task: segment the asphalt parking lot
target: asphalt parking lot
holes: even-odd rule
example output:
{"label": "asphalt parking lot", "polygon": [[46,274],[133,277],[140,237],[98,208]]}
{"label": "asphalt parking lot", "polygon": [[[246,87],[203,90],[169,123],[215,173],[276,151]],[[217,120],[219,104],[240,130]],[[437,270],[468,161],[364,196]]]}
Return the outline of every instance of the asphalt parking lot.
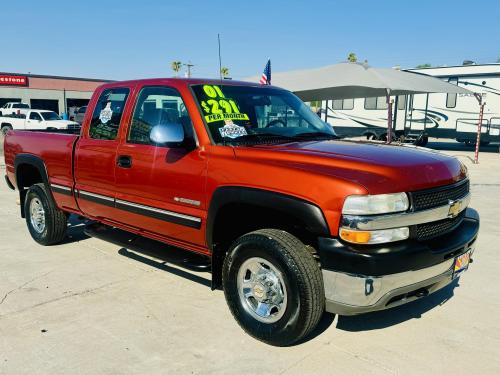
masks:
{"label": "asphalt parking lot", "polygon": [[500,155],[494,146],[480,153],[480,165],[473,165],[473,151],[453,142],[432,142],[428,144],[463,159],[469,169],[473,196],[471,205],[480,212],[482,224],[473,264],[458,282],[427,298],[392,310],[353,317],[325,316],[318,330],[304,342],[288,348],[275,348],[256,341],[244,333],[231,316],[221,291],[211,291],[209,286],[210,274],[188,271],[84,235],[82,230],[83,224],[74,221],[65,244],[49,247],[38,246],[30,237],[16,203],[17,194],[3,184],[4,162],[0,157],[0,255],[0,374],[41,374],[182,373],[219,374],[224,373],[309,374],[418,374],[424,373],[469,374],[498,374],[500,370],[500,230],[497,222],[500,209]]}

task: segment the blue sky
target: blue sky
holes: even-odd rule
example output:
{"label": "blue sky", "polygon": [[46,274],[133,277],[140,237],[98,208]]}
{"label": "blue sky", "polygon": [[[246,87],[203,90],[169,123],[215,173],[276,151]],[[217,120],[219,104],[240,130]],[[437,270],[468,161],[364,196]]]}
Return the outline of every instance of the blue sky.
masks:
{"label": "blue sky", "polygon": [[422,0],[410,2],[402,0],[354,1],[257,1],[197,1],[191,0],[169,1],[130,0],[84,1],[25,1],[6,1],[1,7],[2,45],[0,55],[0,71],[116,79],[171,76],[170,64],[174,59],[194,63],[194,76],[213,77],[218,74],[217,33],[221,33],[223,65],[230,69],[231,76],[238,78],[261,74],[268,57],[272,60],[273,72],[327,65],[345,60],[349,52],[355,52],[360,60],[367,59],[370,65],[412,67],[421,63],[457,65],[467,58],[481,63],[496,62],[500,55],[500,0],[452,1]]}

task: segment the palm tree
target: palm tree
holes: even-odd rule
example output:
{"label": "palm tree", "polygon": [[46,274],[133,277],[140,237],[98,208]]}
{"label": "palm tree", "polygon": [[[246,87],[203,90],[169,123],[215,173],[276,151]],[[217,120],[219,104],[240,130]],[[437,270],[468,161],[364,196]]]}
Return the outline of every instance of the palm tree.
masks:
{"label": "palm tree", "polygon": [[228,77],[229,75],[229,69],[226,67],[221,67],[220,72],[221,76],[224,78]]}
{"label": "palm tree", "polygon": [[347,60],[352,63],[357,62],[357,57],[355,53],[351,52],[348,55]]}
{"label": "palm tree", "polygon": [[175,76],[178,76],[178,72],[181,70],[182,64],[180,61],[173,61],[171,64],[171,69],[175,72]]}

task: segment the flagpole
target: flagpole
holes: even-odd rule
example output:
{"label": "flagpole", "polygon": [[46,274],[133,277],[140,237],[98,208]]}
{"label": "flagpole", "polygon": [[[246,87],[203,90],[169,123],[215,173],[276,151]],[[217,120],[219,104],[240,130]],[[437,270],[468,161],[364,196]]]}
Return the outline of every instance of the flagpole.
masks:
{"label": "flagpole", "polygon": [[219,65],[219,73],[220,79],[222,82],[222,73],[221,54],[221,46],[220,39],[220,35],[219,32],[217,36],[218,38],[218,47]]}

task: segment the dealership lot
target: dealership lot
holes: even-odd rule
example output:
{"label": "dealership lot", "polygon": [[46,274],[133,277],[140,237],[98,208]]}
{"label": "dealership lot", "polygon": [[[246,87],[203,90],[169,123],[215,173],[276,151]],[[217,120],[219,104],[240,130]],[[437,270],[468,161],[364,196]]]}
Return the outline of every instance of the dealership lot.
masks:
{"label": "dealership lot", "polygon": [[[210,274],[188,271],[84,235],[81,222],[72,219],[71,236],[63,245],[48,247],[38,246],[29,235],[16,203],[17,194],[0,182],[0,251],[2,255],[0,263],[0,373],[12,374],[27,373],[241,373],[256,372],[293,374],[316,373],[398,373],[405,374],[429,372],[494,374],[500,367],[500,297],[498,282],[500,230],[496,222],[499,209],[500,176],[498,148],[490,147],[480,154],[480,165],[472,164],[473,152],[454,142],[431,142],[429,146],[435,146],[463,160],[469,168],[473,196],[471,205],[481,214],[482,227],[471,269],[458,282],[428,298],[388,311],[353,317],[325,316],[318,330],[307,341],[288,348],[276,348],[255,341],[240,329],[227,308],[221,291],[210,292]],[[4,160],[0,158],[0,175],[4,174]]]}

